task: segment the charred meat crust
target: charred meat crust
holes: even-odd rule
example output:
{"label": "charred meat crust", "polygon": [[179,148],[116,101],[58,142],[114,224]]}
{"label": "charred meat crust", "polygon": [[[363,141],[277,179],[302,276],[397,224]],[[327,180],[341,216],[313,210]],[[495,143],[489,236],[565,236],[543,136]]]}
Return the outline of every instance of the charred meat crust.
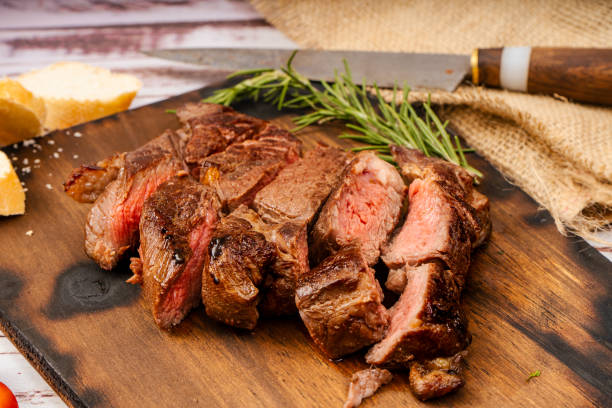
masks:
{"label": "charred meat crust", "polygon": [[266,222],[279,223],[290,221],[299,224],[305,224],[310,227],[316,215],[333,188],[338,182],[344,169],[350,160],[351,155],[343,150],[319,145],[313,150],[306,153],[303,158],[284,168],[272,182],[258,192],[253,203],[253,207]]}
{"label": "charred meat crust", "polygon": [[353,246],[360,246],[363,254],[369,265],[375,264],[379,258],[381,246],[385,243],[399,219],[401,209],[407,190],[401,177],[393,166],[379,158],[372,152],[360,152],[349,164],[322,209],[311,235],[310,256],[311,264],[316,265],[326,257],[344,247]]}
{"label": "charred meat crust", "polygon": [[440,397],[455,391],[464,386],[464,381],[461,375],[462,371],[462,360],[467,352],[463,351],[451,357],[443,358],[438,358],[431,360],[418,361],[411,363],[410,370],[409,381],[412,392],[422,401]]}
{"label": "charred meat crust", "polygon": [[263,234],[254,230],[250,222],[244,219],[230,214],[221,220],[214,232],[208,250],[209,261],[205,265],[202,276],[202,298],[207,315],[214,319],[235,327],[251,330],[255,328],[259,315],[257,306],[261,298],[260,290],[268,270],[276,255],[276,249],[273,244],[269,243]]}
{"label": "charred meat crust", "polygon": [[254,230],[263,234],[268,242],[274,245],[276,253],[270,266],[262,287],[263,297],[259,306],[260,312],[267,315],[291,315],[297,313],[295,302],[295,292],[298,278],[308,272],[308,252],[306,226],[290,222],[278,223],[265,223],[256,212],[242,205],[232,213],[232,216],[242,218],[248,221]]}
{"label": "charred meat crust", "polygon": [[82,165],[72,171],[68,179],[64,184],[64,191],[72,198],[76,201],[82,203],[93,203],[104,190],[109,183],[116,179],[124,163],[125,153],[122,153],[103,160],[93,165]]}
{"label": "charred meat crust", "polygon": [[124,164],[115,180],[110,183],[96,200],[88,215],[85,231],[85,245],[86,253],[104,269],[112,270],[125,252],[136,245],[138,241],[138,226],[143,205],[145,200],[154,193],[158,186],[184,169],[184,164],[178,159],[173,131],[166,131],[161,135],[134,151],[125,154]]}
{"label": "charred meat crust", "polygon": [[387,310],[382,305],[383,294],[372,270],[368,266],[359,249],[354,247],[342,250],[324,260],[319,266],[311,270],[299,279],[296,294],[296,303],[301,317],[315,343],[333,359],[356,351],[381,339],[388,322]]}
{"label": "charred meat crust", "polygon": [[467,321],[460,308],[460,296],[461,292],[454,273],[437,263],[423,265],[412,270],[405,289],[397,303],[390,310],[390,325],[384,339],[373,347],[366,355],[366,361],[371,364],[402,367],[416,359],[425,359],[452,355],[464,349],[469,345],[471,338],[467,330]]}
{"label": "charred meat crust", "polygon": [[282,169],[299,158],[301,142],[286,131],[269,125],[257,140],[249,140],[229,146],[225,151],[211,155],[203,160],[201,164],[200,181],[213,187],[217,192],[226,211],[231,212],[241,204],[249,204],[253,201],[255,194],[273,180]]}
{"label": "charred meat crust", "polygon": [[162,184],[153,195],[146,200],[140,222],[141,245],[139,251],[142,258],[139,265],[133,261],[131,267],[135,273],[134,282],[142,281],[146,298],[151,305],[154,319],[157,325],[165,329],[180,323],[187,313],[200,302],[201,286],[201,274],[213,228],[217,220],[221,205],[213,191],[186,176],[171,179]]}

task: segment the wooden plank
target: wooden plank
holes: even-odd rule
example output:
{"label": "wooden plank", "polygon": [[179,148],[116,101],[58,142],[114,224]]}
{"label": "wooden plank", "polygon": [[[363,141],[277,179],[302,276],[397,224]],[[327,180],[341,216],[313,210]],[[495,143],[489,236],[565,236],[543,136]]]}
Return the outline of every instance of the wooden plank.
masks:
{"label": "wooden plank", "polygon": [[[82,228],[88,206],[75,204],[61,192],[61,183],[74,165],[138,146],[167,127],[177,127],[176,119],[163,111],[203,95],[197,92],[184,96],[50,135],[36,154],[31,147],[14,150],[18,161],[44,159],[44,166],[27,175],[28,211],[25,216],[0,220],[0,320],[4,330],[73,406],[341,406],[352,371],[365,367],[361,353],[335,363],[323,357],[309,339],[298,319],[264,320],[253,333],[237,331],[208,320],[198,308],[171,334],[157,329],[137,289],[122,282],[129,274],[125,263],[109,274],[98,269],[82,252]],[[611,265],[582,239],[560,237],[547,213],[539,212],[535,203],[474,154],[470,158],[486,175],[480,189],[492,199],[493,232],[490,242],[476,253],[464,299],[472,334],[466,387],[454,396],[427,405],[438,406],[500,406],[608,406],[612,404],[609,300],[612,283],[608,279]],[[364,406],[405,406],[420,405],[408,391],[406,374],[398,373],[395,380]],[[316,139],[346,146],[348,142],[335,139],[338,127],[305,129],[299,136],[311,147]],[[241,104],[241,111],[268,118],[278,115],[272,107]],[[538,368],[543,375],[527,382],[527,375]],[[288,126],[286,116],[274,120]],[[78,139],[73,135],[76,129],[84,135]],[[60,148],[59,158],[48,158]]]}

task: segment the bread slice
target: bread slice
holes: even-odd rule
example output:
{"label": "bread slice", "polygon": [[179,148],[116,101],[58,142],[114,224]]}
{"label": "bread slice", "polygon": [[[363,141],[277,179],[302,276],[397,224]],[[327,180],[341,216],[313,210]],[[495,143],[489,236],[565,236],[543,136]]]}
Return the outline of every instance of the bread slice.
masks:
{"label": "bread slice", "polygon": [[65,128],[80,123],[92,120],[127,109],[138,91],[142,85],[140,81],[132,75],[111,73],[109,70],[77,62],[59,62],[42,69],[29,72],[18,77],[18,81],[26,88],[34,94],[44,99],[47,113],[44,125],[49,130]]}
{"label": "bread slice", "polygon": [[13,168],[9,159],[4,152],[0,151],[0,215],[5,216],[23,214],[25,213],[25,194],[19,179]]}
{"label": "bread slice", "polygon": [[8,78],[0,79],[0,146],[4,146],[37,136],[42,133],[46,112],[44,101],[40,98],[36,97],[18,82]]}

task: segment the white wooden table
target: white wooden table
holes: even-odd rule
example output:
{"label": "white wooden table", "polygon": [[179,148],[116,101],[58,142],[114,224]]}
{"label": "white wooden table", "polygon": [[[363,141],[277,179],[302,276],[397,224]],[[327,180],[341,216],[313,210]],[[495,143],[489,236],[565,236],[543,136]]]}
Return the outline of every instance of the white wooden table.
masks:
{"label": "white wooden table", "polygon": [[[296,45],[264,21],[247,2],[232,0],[212,0],[204,2],[187,1],[165,2],[141,0],[127,3],[114,0],[92,2],[85,0],[22,1],[15,0],[0,3],[0,77],[17,75],[26,71],[43,67],[57,61],[75,60],[134,74],[143,81],[143,87],[131,107],[142,106],[174,95],[196,89],[223,78],[224,72],[206,70],[198,67],[149,58],[141,54],[140,50],[169,47],[265,47],[292,48]],[[0,331],[0,381],[8,385],[16,395],[21,407],[66,407],[62,401]],[[612,248],[602,248],[602,252],[612,261]],[[612,242],[612,234],[607,234],[607,239]]]}

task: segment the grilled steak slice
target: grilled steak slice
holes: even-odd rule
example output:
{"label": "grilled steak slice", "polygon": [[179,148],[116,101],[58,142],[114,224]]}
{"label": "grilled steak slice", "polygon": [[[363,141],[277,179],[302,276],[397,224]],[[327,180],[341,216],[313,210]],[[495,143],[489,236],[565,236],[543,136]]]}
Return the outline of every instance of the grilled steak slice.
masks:
{"label": "grilled steak slice", "polygon": [[371,396],[382,386],[391,382],[392,378],[392,374],[387,370],[375,368],[371,368],[362,370],[353,374],[349,388],[347,398],[342,408],[356,408],[361,404],[362,400]]}
{"label": "grilled steak slice", "polygon": [[410,270],[405,289],[397,303],[390,309],[390,324],[384,339],[369,350],[365,358],[368,363],[378,365],[405,366],[414,359],[425,359],[452,355],[464,349],[470,343],[470,337],[467,331],[467,322],[459,310],[460,290],[455,280],[455,275],[435,261]]}
{"label": "grilled steak slice", "polygon": [[458,277],[462,278],[466,275],[469,265],[471,249],[471,243],[468,225],[461,216],[455,205],[456,201],[447,195],[437,183],[429,179],[416,179],[410,184],[409,193],[409,211],[406,219],[400,230],[393,238],[389,245],[384,247],[382,259],[390,269],[388,289],[402,293],[403,286],[398,284],[404,278],[398,278],[397,274],[402,274],[409,269],[405,266],[417,266],[423,263],[438,259],[443,261]]}
{"label": "grilled steak slice", "polygon": [[252,206],[265,221],[279,223],[290,221],[300,224],[310,224],[332,189],[338,182],[342,172],[350,159],[350,154],[340,149],[328,147],[317,146],[317,148],[306,153],[302,159],[288,166],[280,172],[274,181],[266,186],[257,194]]}
{"label": "grilled steak slice", "polygon": [[184,158],[187,164],[198,172],[202,160],[212,154],[223,151],[230,145],[254,138],[262,132],[267,125],[266,121],[239,113],[228,107],[223,107],[219,105],[200,103],[202,104],[189,105],[177,112],[181,121],[185,124],[190,136],[189,140],[185,147]]}
{"label": "grilled steak slice", "polygon": [[138,229],[143,203],[150,195],[154,193],[158,186],[182,170],[184,166],[177,156],[174,136],[171,131],[166,131],[160,136],[134,151],[126,153],[123,166],[120,170],[117,178],[108,185],[102,194],[98,197],[88,215],[85,230],[85,245],[86,253],[104,269],[112,269],[126,251],[136,245],[138,240]]}
{"label": "grilled steak slice", "polygon": [[268,271],[263,287],[264,295],[259,307],[260,312],[269,315],[289,315],[297,313],[295,302],[295,292],[298,278],[308,272],[308,251],[306,226],[288,222],[276,224],[265,223],[255,212],[242,205],[231,214],[231,215],[248,220],[254,230],[263,234],[270,243],[274,244],[277,251]]}
{"label": "grilled steak slice", "polygon": [[220,204],[214,192],[187,176],[173,178],[160,185],[156,192],[145,201],[140,222],[140,262],[132,262],[134,275],[130,280],[131,283],[142,283],[147,301],[151,304],[154,320],[159,327],[166,329],[181,322],[188,312],[200,303],[202,271],[213,229],[217,222]]}
{"label": "grilled steak slice", "polygon": [[458,389],[464,385],[464,381],[461,376],[462,366],[461,362],[466,351],[457,354],[451,357],[443,358],[438,358],[431,360],[413,362],[410,367],[410,374],[409,376],[410,386],[414,394],[422,401],[443,396]]}
{"label": "grilled steak slice", "polygon": [[354,158],[346,169],[342,182],[336,187],[325,204],[312,231],[311,261],[314,266],[327,256],[346,246],[360,246],[368,265],[376,264],[380,254],[380,248],[386,241],[399,219],[402,204],[407,190],[401,177],[393,166],[379,158],[372,152],[361,152]]}
{"label": "grilled steak slice", "polygon": [[93,203],[104,190],[109,183],[116,179],[122,166],[124,165],[125,154],[117,154],[92,165],[83,165],[73,170],[67,181],[64,184],[64,191],[72,198],[76,201],[82,203]]}
{"label": "grilled steak slice", "polygon": [[237,208],[240,204],[250,204],[258,191],[273,180],[281,169],[299,158],[300,142],[288,132],[270,125],[257,140],[248,140],[244,142],[233,144],[224,151],[210,156],[204,159],[200,173],[201,182],[213,186],[218,194],[225,209],[230,212]]}
{"label": "grilled steak slice", "polygon": [[489,202],[487,197],[477,191],[473,186],[473,177],[463,168],[445,160],[426,156],[418,150],[396,146],[392,146],[391,151],[394,158],[399,165],[402,173],[408,180],[421,179],[429,179],[437,183],[443,191],[455,200],[454,206],[460,214],[469,224],[469,229],[473,249],[484,242],[491,230],[491,223],[489,213]]}
{"label": "grilled steak slice", "polygon": [[198,103],[188,103],[176,109],[176,114],[180,122],[184,125],[189,125],[189,121],[195,119],[200,119],[205,120],[207,118],[217,114],[236,112],[230,107],[216,104],[200,102]]}
{"label": "grilled steak slice", "polygon": [[383,295],[373,270],[369,268],[365,259],[358,248],[346,248],[327,258],[320,264],[299,279],[296,294],[296,303],[301,317],[315,343],[333,359],[356,351],[381,339],[388,322],[388,314],[382,303]]}
{"label": "grilled steak slice", "polygon": [[209,260],[205,264],[202,275],[202,299],[208,316],[232,326],[251,330],[255,327],[259,316],[257,306],[260,300],[260,289],[264,281],[268,269],[274,260],[276,253],[274,245],[268,242],[263,234],[254,230],[250,222],[243,218],[230,214],[219,222],[209,245]]}

